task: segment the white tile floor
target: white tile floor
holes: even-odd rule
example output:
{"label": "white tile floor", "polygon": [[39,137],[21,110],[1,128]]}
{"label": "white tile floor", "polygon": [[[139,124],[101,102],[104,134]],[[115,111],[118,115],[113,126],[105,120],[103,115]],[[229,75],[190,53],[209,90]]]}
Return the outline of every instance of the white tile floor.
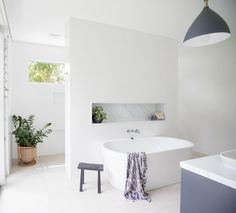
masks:
{"label": "white tile floor", "polygon": [[0,213],[85,213],[139,213],[143,212],[154,213],[179,213],[180,204],[180,185],[177,184],[151,191],[149,193],[152,199],[151,203],[144,201],[131,202],[125,199],[122,192],[112,187],[109,183],[103,182],[102,189],[102,194],[97,194],[97,173],[86,173],[86,183],[84,186],[85,192],[79,192],[78,188],[79,180],[69,181],[64,171],[64,159],[62,155],[55,155],[57,156],[41,157],[37,165],[29,167],[23,167],[13,166],[12,173],[7,179],[7,184],[2,188],[0,196]]}

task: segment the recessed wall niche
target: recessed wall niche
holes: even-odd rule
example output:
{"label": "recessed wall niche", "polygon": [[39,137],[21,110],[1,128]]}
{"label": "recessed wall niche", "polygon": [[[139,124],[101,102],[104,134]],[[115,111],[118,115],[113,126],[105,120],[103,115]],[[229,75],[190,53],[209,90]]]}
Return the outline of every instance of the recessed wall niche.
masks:
{"label": "recessed wall niche", "polygon": [[123,122],[144,121],[156,121],[165,120],[165,104],[163,103],[110,103],[92,103],[92,108],[96,106],[101,106],[106,114],[107,119],[102,122],[103,123],[113,123]]}

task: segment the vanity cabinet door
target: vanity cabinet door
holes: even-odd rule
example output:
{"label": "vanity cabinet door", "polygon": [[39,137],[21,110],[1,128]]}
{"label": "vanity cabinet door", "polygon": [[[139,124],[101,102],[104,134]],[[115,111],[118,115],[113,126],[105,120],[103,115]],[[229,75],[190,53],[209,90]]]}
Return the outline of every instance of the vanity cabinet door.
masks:
{"label": "vanity cabinet door", "polygon": [[204,177],[189,171],[182,169],[181,172],[181,208],[180,212],[183,213],[236,213],[236,189],[234,189]]}

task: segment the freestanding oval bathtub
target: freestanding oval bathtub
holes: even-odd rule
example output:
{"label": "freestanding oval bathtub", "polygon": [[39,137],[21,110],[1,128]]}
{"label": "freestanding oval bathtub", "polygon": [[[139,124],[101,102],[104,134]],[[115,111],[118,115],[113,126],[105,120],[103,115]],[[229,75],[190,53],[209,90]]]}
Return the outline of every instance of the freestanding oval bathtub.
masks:
{"label": "freestanding oval bathtub", "polygon": [[179,165],[180,161],[186,160],[191,158],[193,143],[183,140],[174,138],[162,137],[146,137],[148,138],[126,139],[114,140],[106,142],[102,145],[105,168],[108,175],[108,179],[111,184],[115,187],[119,189],[124,190],[125,186],[127,170],[127,153],[132,152],[145,152],[147,157],[147,183],[146,190],[151,190],[159,187],[168,185],[180,182],[180,169]]}

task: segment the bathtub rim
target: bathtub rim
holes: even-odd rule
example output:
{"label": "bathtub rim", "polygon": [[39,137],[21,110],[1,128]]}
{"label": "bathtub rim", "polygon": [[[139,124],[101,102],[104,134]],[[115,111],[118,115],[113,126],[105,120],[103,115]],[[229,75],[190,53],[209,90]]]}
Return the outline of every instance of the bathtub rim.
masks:
{"label": "bathtub rim", "polygon": [[[133,139],[135,140],[136,139],[141,139],[146,138],[144,139],[157,138],[174,139],[180,140],[186,143],[187,145],[184,147],[169,149],[170,150],[158,151],[146,152],[147,155],[149,155],[157,153],[173,151],[190,148],[192,148],[194,147],[194,143],[191,142],[184,139],[171,137],[159,136],[152,136],[150,137],[139,137]],[[130,138],[122,138],[118,139],[114,139],[103,141],[102,145],[102,149],[110,152],[122,155],[127,155],[128,152],[122,152],[113,150],[105,146],[107,144],[112,142],[116,142],[124,140],[130,140],[130,141],[134,140]],[[133,143],[135,143],[134,141]]]}

